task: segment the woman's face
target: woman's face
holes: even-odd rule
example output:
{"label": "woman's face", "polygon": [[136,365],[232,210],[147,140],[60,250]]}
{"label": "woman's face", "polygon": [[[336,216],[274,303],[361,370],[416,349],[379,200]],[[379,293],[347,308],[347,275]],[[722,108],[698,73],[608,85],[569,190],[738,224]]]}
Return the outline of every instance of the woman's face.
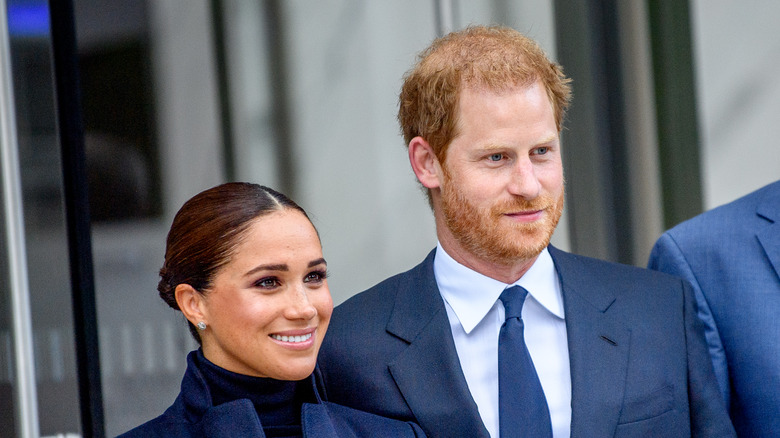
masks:
{"label": "woman's face", "polygon": [[313,226],[305,216],[296,210],[284,209],[256,219],[246,231],[227,264],[218,270],[213,280],[211,288],[202,299],[201,308],[207,328],[200,333],[205,357],[220,367],[240,374],[284,380],[301,380],[310,375],[315,367],[317,355],[330,320],[333,306],[326,279],[326,264],[322,254],[321,244]]}

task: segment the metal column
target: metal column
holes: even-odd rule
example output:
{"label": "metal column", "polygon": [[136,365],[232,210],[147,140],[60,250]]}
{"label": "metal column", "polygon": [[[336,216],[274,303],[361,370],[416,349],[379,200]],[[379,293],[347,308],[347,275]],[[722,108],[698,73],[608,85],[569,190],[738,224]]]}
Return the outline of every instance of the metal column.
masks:
{"label": "metal column", "polygon": [[8,27],[7,6],[5,0],[0,0],[0,164],[2,168],[2,197],[4,213],[4,228],[8,245],[8,257],[14,351],[16,408],[18,431],[21,437],[37,438],[39,434],[33,341],[29,295],[28,273],[23,214],[21,183],[12,80],[11,75],[9,31]]}

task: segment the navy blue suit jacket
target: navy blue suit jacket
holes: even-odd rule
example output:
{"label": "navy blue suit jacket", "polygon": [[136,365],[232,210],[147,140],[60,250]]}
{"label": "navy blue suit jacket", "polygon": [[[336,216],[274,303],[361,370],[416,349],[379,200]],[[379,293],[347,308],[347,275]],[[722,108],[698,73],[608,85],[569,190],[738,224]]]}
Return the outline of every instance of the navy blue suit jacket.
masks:
{"label": "navy blue suit jacket", "polygon": [[[562,284],[570,358],[572,386],[572,414],[571,429],[573,437],[674,437],[699,436],[728,437],[734,434],[714,377],[690,285],[680,279],[660,273],[569,254],[549,247]],[[430,437],[488,437],[469,390],[458,359],[445,308],[433,274],[434,251],[419,265],[409,271],[390,278],[363,293],[358,294],[336,308],[320,354],[320,366],[331,401],[390,417],[416,421]]]}
{"label": "navy blue suit jacket", "polygon": [[693,285],[699,305],[700,317],[705,321],[707,338],[718,378],[739,436],[749,437],[780,436],[780,182],[775,182],[729,204],[719,207],[681,224],[662,235],[651,253],[649,267],[684,277]]}

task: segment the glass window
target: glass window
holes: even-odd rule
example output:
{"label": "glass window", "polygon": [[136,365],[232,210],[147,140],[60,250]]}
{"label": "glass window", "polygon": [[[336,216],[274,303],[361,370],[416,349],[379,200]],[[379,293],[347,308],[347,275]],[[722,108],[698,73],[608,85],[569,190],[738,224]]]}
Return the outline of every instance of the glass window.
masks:
{"label": "glass window", "polygon": [[[16,138],[2,144],[3,148],[17,148],[19,181],[11,181],[13,174],[4,183],[19,184],[21,196],[21,211],[3,211],[5,222],[13,215],[21,213],[23,233],[20,252],[26,256],[26,272],[17,273],[26,276],[27,292],[17,284],[12,286],[16,293],[29,294],[29,316],[16,307],[10,316],[5,309],[0,319],[0,364],[0,402],[6,406],[8,383],[14,373],[10,358],[19,351],[14,333],[6,328],[7,321],[17,318],[31,319],[32,335],[32,363],[24,363],[25,371],[34,371],[40,434],[44,436],[80,432],[80,423],[71,301],[71,289],[64,210],[62,174],[54,100],[53,73],[47,1],[9,1],[7,7]],[[4,417],[17,414],[14,409],[1,409]],[[1,97],[8,103],[12,97],[4,92]],[[2,275],[5,282],[8,270],[4,269]],[[1,418],[4,431],[7,418]],[[16,428],[21,424],[16,417]],[[19,257],[18,251],[10,257]],[[2,301],[8,300],[4,292]]]}

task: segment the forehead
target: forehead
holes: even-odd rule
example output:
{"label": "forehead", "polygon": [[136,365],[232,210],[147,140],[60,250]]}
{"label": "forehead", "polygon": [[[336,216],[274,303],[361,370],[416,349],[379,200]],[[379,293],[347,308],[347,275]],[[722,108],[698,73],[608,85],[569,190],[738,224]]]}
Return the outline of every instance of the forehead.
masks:
{"label": "forehead", "polygon": [[554,115],[552,103],[549,98],[543,85],[538,81],[529,85],[523,86],[515,86],[504,89],[496,90],[483,87],[469,87],[462,90],[458,106],[458,116],[457,123],[460,128],[477,123],[485,123],[489,122],[509,125],[518,124],[532,124],[537,125],[541,123],[546,125],[551,123],[554,128]]}
{"label": "forehead", "polygon": [[250,223],[247,231],[262,237],[267,238],[295,235],[316,236],[316,231],[308,218],[302,213],[297,210],[288,208],[284,208],[253,219]]}
{"label": "forehead", "polygon": [[297,210],[285,208],[254,219],[250,223],[238,242],[236,249],[236,254],[249,251],[255,254],[274,254],[281,251],[308,248],[320,249],[320,240],[314,227],[306,216]]}

